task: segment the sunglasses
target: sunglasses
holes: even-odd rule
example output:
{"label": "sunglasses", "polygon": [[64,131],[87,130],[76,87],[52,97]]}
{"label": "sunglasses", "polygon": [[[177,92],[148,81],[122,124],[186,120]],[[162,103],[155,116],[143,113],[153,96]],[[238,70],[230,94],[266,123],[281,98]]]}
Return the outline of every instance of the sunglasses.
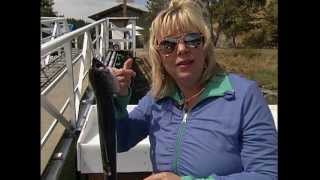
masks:
{"label": "sunglasses", "polygon": [[187,33],[182,35],[183,36],[175,37],[167,37],[160,41],[161,42],[157,44],[157,50],[162,54],[166,55],[170,54],[176,50],[177,46],[177,44],[181,41],[183,41],[184,45],[188,48],[198,48],[204,40],[204,36],[200,33],[192,32],[191,33]]}

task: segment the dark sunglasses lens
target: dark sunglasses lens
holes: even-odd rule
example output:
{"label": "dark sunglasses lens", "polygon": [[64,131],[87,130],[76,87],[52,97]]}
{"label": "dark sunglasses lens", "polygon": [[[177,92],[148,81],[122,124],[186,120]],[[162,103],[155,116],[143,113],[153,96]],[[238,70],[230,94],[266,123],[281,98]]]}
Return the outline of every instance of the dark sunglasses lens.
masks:
{"label": "dark sunglasses lens", "polygon": [[203,38],[202,38],[201,34],[197,33],[190,33],[186,35],[184,39],[185,44],[189,47],[191,48],[195,48],[199,47],[201,43]]}
{"label": "dark sunglasses lens", "polygon": [[176,43],[177,42],[168,40],[164,40],[160,43],[159,47],[161,52],[164,53],[170,53],[174,51],[176,44]]}
{"label": "dark sunglasses lens", "polygon": [[[183,40],[185,44],[188,48],[196,48],[200,46],[203,40],[203,38],[200,33],[187,33],[183,38]],[[167,54],[172,53],[175,49],[177,45],[178,38],[166,38],[165,40],[161,41],[159,45],[159,49],[161,52],[162,53]]]}

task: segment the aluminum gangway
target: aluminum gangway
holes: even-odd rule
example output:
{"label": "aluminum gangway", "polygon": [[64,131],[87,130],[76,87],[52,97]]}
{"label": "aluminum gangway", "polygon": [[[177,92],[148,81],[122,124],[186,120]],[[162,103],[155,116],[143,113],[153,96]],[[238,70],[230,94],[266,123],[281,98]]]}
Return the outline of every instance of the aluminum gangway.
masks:
{"label": "aluminum gangway", "polygon": [[[93,93],[89,86],[88,75],[88,71],[91,65],[92,58],[95,57],[103,61],[110,61],[115,58],[115,52],[108,46],[113,42],[131,42],[131,49],[126,49],[135,55],[135,23],[138,17],[109,17],[92,23],[71,32],[67,28],[68,26],[65,18],[41,18],[42,27],[42,31],[52,35],[45,37],[41,36],[41,66],[50,69],[49,64],[56,62],[52,59],[52,53],[57,52],[60,57],[59,62],[63,64],[55,75],[45,87],[41,89],[41,173],[42,179],[57,179],[65,162],[66,157],[71,150],[70,149],[77,139],[82,129],[83,124],[93,100]],[[109,38],[109,32],[116,29],[125,32],[131,32],[133,36],[127,39],[115,39]],[[132,24],[132,28],[124,28],[111,26],[111,20],[118,19],[126,20]],[[77,49],[78,53],[73,53],[73,49]],[[53,28],[48,27],[50,23]]]}

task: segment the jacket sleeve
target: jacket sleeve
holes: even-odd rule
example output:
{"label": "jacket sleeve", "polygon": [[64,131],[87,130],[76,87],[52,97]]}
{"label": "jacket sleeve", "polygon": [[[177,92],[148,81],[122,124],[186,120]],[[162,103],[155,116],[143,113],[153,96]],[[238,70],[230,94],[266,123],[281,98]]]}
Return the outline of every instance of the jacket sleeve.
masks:
{"label": "jacket sleeve", "polygon": [[[201,178],[199,179],[224,180],[274,180],[278,179],[277,172],[277,162],[278,158],[277,147],[277,133],[271,112],[261,92],[256,83],[252,83],[249,87],[243,101],[242,108],[241,129],[241,155],[243,171],[239,173],[231,174],[225,176],[221,176],[214,174],[208,177]],[[190,176],[183,176],[181,180],[193,179],[197,179]]]}
{"label": "jacket sleeve", "polygon": [[115,105],[117,132],[117,148],[118,152],[122,152],[127,151],[134,146],[148,135],[149,123],[149,118],[151,102],[151,98],[147,95],[142,98],[134,109],[128,114],[126,109],[127,103],[126,97],[118,97],[115,101]]}

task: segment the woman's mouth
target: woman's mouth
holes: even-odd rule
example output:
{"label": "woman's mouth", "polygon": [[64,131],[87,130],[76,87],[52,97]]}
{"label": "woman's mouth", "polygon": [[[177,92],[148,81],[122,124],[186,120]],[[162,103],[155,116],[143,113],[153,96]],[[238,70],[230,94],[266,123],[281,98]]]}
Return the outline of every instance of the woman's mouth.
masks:
{"label": "woman's mouth", "polygon": [[192,60],[184,60],[179,62],[176,64],[176,65],[183,68],[184,67],[188,67],[192,65],[194,61]]}

